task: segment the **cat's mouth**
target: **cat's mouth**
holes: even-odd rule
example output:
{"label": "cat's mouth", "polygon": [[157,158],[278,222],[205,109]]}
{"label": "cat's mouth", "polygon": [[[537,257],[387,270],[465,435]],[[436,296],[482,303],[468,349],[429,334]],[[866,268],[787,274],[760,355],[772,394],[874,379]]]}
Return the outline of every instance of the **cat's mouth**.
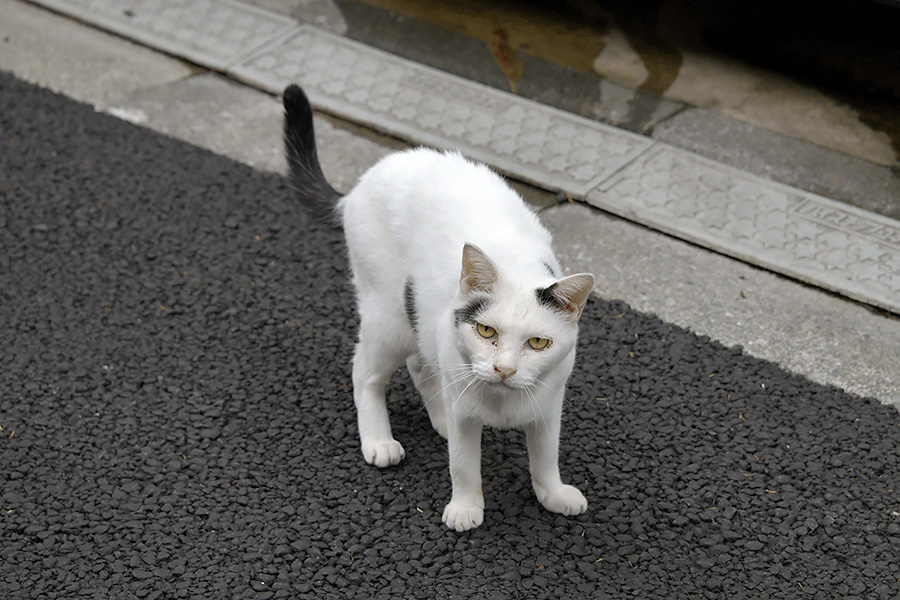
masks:
{"label": "cat's mouth", "polygon": [[508,378],[498,379],[492,378],[486,381],[493,389],[500,391],[516,391],[520,392],[529,387],[526,383],[516,379]]}

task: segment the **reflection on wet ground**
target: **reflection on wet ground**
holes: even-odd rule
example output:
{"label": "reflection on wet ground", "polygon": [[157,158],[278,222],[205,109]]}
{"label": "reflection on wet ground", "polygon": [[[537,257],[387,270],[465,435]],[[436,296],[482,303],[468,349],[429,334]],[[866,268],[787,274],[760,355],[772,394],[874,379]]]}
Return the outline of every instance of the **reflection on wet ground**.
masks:
{"label": "reflection on wet ground", "polygon": [[[448,0],[436,3],[407,0],[360,0],[366,3],[482,42],[511,91],[522,93],[524,89],[551,88],[571,84],[570,78],[553,75],[528,60],[535,57],[579,74],[595,74],[656,97],[705,108],[881,165],[900,167],[900,5],[847,0],[830,4],[757,2],[726,0],[570,0],[566,3],[537,0],[524,1]],[[355,2],[344,0],[337,3],[347,7]]]}
{"label": "reflection on wet ground", "polygon": [[481,40],[488,44],[494,43],[498,28],[505,32],[511,49],[583,72],[591,72],[593,61],[604,45],[603,35],[607,25],[602,19],[588,17],[575,8],[562,3],[520,2],[505,0],[490,2],[483,0],[452,0],[436,3],[413,0],[360,0],[365,3],[383,8]]}

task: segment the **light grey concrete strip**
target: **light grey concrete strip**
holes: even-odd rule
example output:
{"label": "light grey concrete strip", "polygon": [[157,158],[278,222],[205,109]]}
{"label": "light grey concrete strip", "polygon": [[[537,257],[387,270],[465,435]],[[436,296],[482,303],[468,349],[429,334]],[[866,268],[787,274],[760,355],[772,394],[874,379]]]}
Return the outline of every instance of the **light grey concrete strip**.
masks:
{"label": "light grey concrete strip", "polygon": [[583,205],[567,204],[542,211],[541,219],[553,232],[561,262],[568,271],[591,271],[596,277],[595,292],[608,299],[621,299],[637,310],[649,313],[730,346],[739,345],[750,355],[778,363],[782,367],[823,384],[836,386],[861,396],[873,397],[900,409],[900,320],[820,290],[793,281]]}
{"label": "light grey concrete strip", "polygon": [[[106,111],[121,116],[139,115],[141,124],[171,136],[211,150],[262,170],[286,174],[282,132],[283,106],[278,98],[214,73],[207,72],[187,79],[134,92]],[[392,149],[337,128],[318,114],[314,118],[320,158],[328,180],[339,190],[349,190],[367,168],[389,153]]]}
{"label": "light grey concrete strip", "polygon": [[652,144],[651,140],[430,68],[309,26],[302,26],[295,32],[230,69],[231,75],[279,94],[288,83],[301,83],[316,107],[419,143],[458,150],[532,183],[581,196]]}
{"label": "light grey concrete strip", "polygon": [[592,205],[730,255],[900,314],[900,222],[845,204],[757,177],[667,145],[658,144],[589,193],[585,199]]}
{"label": "light grey concrete strip", "polygon": [[760,176],[837,200],[895,219],[900,219],[900,173],[895,174],[890,167],[854,157],[727,116],[708,109],[691,108],[668,118],[653,130],[653,139]]}
{"label": "light grey concrete strip", "polygon": [[102,107],[116,103],[140,89],[162,85],[188,77],[193,73],[193,69],[185,63],[115,36],[98,31],[66,18],[16,0],[0,0],[0,40],[3,40],[0,55],[0,67],[29,82],[40,85],[79,101]]}
{"label": "light grey concrete strip", "polygon": [[119,0],[30,0],[51,9],[66,14],[155,48],[216,70],[224,70],[243,56],[297,24],[293,19],[232,0],[134,0],[124,3]]}
{"label": "light grey concrete strip", "polygon": [[283,111],[281,103],[270,95],[237,83],[223,76],[207,71],[186,79],[137,91],[110,107],[106,111],[176,138],[188,141],[262,170],[278,172],[286,172],[283,147],[281,122]]}

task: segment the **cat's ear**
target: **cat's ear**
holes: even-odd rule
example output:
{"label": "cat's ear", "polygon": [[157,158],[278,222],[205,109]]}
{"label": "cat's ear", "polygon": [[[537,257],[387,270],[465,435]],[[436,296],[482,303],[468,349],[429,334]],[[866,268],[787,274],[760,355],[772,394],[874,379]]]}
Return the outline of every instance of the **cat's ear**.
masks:
{"label": "cat's ear", "polygon": [[594,277],[586,272],[569,276],[560,280],[548,287],[536,290],[539,302],[566,313],[572,321],[579,318],[594,285]]}
{"label": "cat's ear", "polygon": [[463,247],[462,260],[462,268],[460,280],[460,288],[463,293],[468,295],[474,292],[490,292],[498,279],[497,270],[493,262],[477,246],[467,243]]}

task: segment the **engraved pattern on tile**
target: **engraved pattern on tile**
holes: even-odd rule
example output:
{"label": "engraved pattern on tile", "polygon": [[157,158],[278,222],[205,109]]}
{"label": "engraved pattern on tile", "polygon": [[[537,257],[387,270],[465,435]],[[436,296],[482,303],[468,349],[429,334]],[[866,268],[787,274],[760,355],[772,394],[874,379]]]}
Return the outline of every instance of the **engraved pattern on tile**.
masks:
{"label": "engraved pattern on tile", "polygon": [[774,269],[895,311],[900,310],[900,226],[892,220],[809,193],[755,177],[681,150],[659,145],[604,182],[586,197],[591,204],[664,230],[676,235]]}
{"label": "engraved pattern on tile", "polygon": [[390,132],[403,134],[425,143],[457,149],[527,180],[582,195],[652,143],[649,139],[612,128],[591,120],[554,109],[447,74],[304,25],[299,32],[243,61],[231,70],[235,75],[278,92],[289,82],[302,83],[315,104],[352,118],[360,118]]}
{"label": "engraved pattern on tile", "polygon": [[38,4],[69,14],[171,53],[179,55],[216,69],[224,69],[250,51],[266,43],[297,24],[293,19],[230,0],[131,0],[126,3],[116,0],[33,0]]}

